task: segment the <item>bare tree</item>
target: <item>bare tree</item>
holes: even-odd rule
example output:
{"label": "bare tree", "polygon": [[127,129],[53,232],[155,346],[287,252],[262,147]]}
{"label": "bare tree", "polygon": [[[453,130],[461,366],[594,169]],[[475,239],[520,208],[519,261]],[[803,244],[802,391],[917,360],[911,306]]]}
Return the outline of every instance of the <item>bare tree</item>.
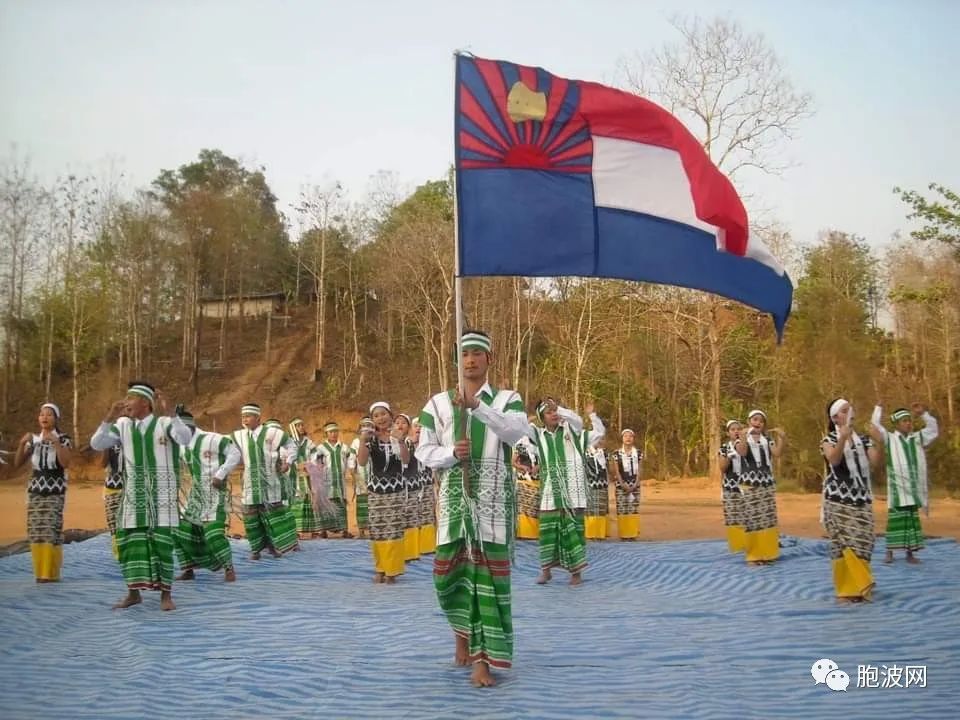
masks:
{"label": "bare tree", "polygon": [[[675,17],[671,22],[682,38],[654,52],[621,60],[618,66],[625,84],[631,90],[661,104],[681,119],[700,140],[714,163],[733,179],[746,168],[774,174],[782,172],[787,166],[779,157],[784,141],[791,139],[801,121],[813,113],[812,95],[795,89],[782,62],[761,34],[749,34],[736,22],[721,18],[709,19]],[[710,475],[719,476],[718,452],[720,440],[721,370],[725,339],[717,327],[720,299],[707,295],[697,315],[697,344],[705,343],[701,379],[705,392],[704,425],[709,441]]]}
{"label": "bare tree", "polygon": [[332,216],[339,210],[343,189],[339,182],[335,182],[325,187],[314,185],[301,190],[300,203],[295,209],[308,223],[308,233],[300,238],[299,242],[303,243],[306,236],[317,241],[307,249],[304,267],[313,278],[317,302],[315,324],[315,336],[316,344],[314,380],[318,380],[323,367],[324,355],[324,340],[325,320],[327,236]]}

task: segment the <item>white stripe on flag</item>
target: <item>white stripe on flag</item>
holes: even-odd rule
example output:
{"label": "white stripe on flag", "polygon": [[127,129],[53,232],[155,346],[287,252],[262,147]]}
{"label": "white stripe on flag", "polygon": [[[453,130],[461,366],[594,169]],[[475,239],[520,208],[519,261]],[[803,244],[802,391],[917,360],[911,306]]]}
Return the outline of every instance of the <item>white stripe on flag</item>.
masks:
{"label": "white stripe on flag", "polygon": [[[697,218],[689,183],[678,152],[667,148],[603,136],[593,136],[593,163],[592,172],[595,205],[601,207],[636,212],[681,223],[717,237],[717,228]],[[769,267],[782,276],[786,270],[757,236],[751,236],[748,241],[746,256]],[[721,249],[722,243],[717,241],[717,246]]]}
{"label": "white stripe on flag", "polygon": [[678,222],[717,236],[717,228],[697,219],[689,183],[678,152],[673,150],[631,141],[593,135],[593,176],[595,204],[600,207],[637,212]]}

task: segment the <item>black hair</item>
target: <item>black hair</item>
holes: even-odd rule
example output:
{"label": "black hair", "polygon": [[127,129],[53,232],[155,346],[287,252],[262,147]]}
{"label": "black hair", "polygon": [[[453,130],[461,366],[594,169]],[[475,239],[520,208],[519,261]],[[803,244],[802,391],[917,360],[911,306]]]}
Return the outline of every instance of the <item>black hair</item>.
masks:
{"label": "black hair", "polygon": [[836,401],[843,398],[835,398],[827,403],[826,408],[827,424],[828,432],[836,430],[836,424],[833,419],[830,413],[830,409]]}

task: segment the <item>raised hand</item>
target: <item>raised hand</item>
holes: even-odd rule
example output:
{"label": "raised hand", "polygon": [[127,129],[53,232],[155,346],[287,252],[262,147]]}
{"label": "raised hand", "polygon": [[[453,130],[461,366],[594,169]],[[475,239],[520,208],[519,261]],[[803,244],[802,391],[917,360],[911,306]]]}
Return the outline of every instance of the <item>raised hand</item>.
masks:
{"label": "raised hand", "polygon": [[126,413],[127,402],[124,398],[113,403],[104,422],[111,423],[115,421]]}
{"label": "raised hand", "polygon": [[595,408],[594,404],[591,402],[586,403],[584,410],[587,416],[594,414]]}
{"label": "raised hand", "polygon": [[914,416],[921,416],[927,411],[927,407],[922,403],[916,402],[911,405],[911,411]]}
{"label": "raised hand", "polygon": [[155,393],[155,401],[157,410],[159,414],[164,415],[168,414],[168,403],[166,397],[162,391],[158,390]]}

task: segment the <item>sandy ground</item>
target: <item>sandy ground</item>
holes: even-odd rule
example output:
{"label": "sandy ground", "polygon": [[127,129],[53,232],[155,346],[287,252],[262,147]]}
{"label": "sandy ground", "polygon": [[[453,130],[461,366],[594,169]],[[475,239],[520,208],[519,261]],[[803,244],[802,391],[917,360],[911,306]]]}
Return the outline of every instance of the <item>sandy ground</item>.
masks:
{"label": "sandy ground", "polygon": [[[705,478],[644,481],[641,510],[641,540],[719,539],[725,537],[718,489]],[[811,538],[824,537],[819,521],[819,496],[812,494],[778,493],[778,508],[781,534]],[[65,514],[65,529],[96,530],[105,528],[102,484],[72,483],[68,491]],[[0,483],[0,546],[26,539],[26,496],[23,483],[6,480]],[[926,535],[960,538],[960,501],[944,498],[933,500],[931,517],[922,519]],[[883,533],[886,521],[886,504],[881,498],[875,504],[877,531]],[[235,521],[230,528],[231,533],[242,533],[242,526]],[[349,519],[354,523],[352,505]]]}

